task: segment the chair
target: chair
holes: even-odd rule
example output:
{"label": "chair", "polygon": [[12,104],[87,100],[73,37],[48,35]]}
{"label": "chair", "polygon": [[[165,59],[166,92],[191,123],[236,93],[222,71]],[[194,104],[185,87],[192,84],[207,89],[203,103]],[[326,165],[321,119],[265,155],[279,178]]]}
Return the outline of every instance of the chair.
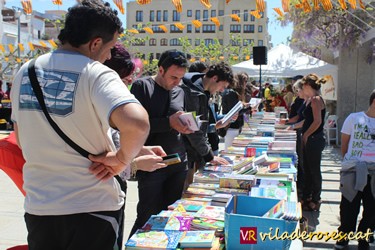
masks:
{"label": "chair", "polygon": [[[333,139],[334,140],[336,145],[339,145],[339,141],[338,125],[337,121],[338,119],[337,115],[329,115],[326,120],[324,124],[324,130],[327,140],[328,145],[330,145],[330,143]],[[331,131],[334,131],[334,137],[331,137]]]}

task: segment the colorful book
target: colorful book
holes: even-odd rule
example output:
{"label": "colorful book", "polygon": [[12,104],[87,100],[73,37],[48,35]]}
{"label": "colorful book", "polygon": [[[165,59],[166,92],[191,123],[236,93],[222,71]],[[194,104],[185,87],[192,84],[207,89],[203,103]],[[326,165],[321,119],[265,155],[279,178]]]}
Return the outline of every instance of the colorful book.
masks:
{"label": "colorful book", "polygon": [[191,228],[192,228],[195,230],[210,230],[223,229],[224,227],[224,221],[212,219],[202,218],[201,218],[198,217],[194,218],[191,224]]}
{"label": "colorful book", "polygon": [[129,239],[125,245],[127,249],[145,249],[143,248],[152,249],[176,249],[183,234],[182,232],[178,231],[149,231],[137,230],[135,234]]}
{"label": "colorful book", "polygon": [[215,190],[217,194],[218,193],[222,194],[239,195],[248,195],[249,193],[248,189],[244,189],[228,188],[219,188]]}
{"label": "colorful book", "polygon": [[183,199],[179,199],[181,200],[178,200],[172,204],[168,206],[168,209],[171,210],[175,210],[180,203],[186,211],[189,212],[195,212],[199,210],[204,205],[210,205],[210,201],[198,201]]}
{"label": "colorful book", "polygon": [[225,208],[221,207],[214,206],[210,206],[206,205],[208,206],[203,206],[200,210],[196,212],[196,217],[211,219],[219,220],[224,221]]}
{"label": "colorful book", "polygon": [[250,190],[251,186],[253,186],[255,183],[255,177],[252,175],[228,175],[230,176],[221,177],[220,180],[220,188],[234,188],[239,189]]}
{"label": "colorful book", "polygon": [[170,218],[165,216],[152,215],[142,228],[142,230],[148,231],[155,230],[160,230],[160,231],[164,230],[165,227]]}
{"label": "colorful book", "polygon": [[262,217],[271,218],[279,218],[283,216],[284,216],[285,212],[285,200],[280,200],[277,204],[273,206],[270,210],[265,213]]}
{"label": "colorful book", "polygon": [[204,189],[199,188],[195,188],[189,187],[186,191],[185,193],[188,194],[200,196],[211,196],[216,193],[214,192],[216,191]]}
{"label": "colorful book", "polygon": [[204,167],[204,171],[217,172],[227,173],[231,173],[233,169],[232,165],[208,165]]}
{"label": "colorful book", "polygon": [[212,244],[215,238],[215,231],[211,230],[207,231],[188,231],[183,234],[180,240],[180,246],[181,248],[192,247],[205,247],[207,248],[212,247]]}
{"label": "colorful book", "polygon": [[189,187],[194,188],[206,189],[211,190],[216,190],[214,189],[219,188],[219,184],[215,183],[191,183],[189,186]]}
{"label": "colorful book", "polygon": [[164,230],[171,230],[186,231],[190,230],[190,226],[191,222],[194,218],[195,217],[183,216],[175,215],[170,217],[166,225]]}

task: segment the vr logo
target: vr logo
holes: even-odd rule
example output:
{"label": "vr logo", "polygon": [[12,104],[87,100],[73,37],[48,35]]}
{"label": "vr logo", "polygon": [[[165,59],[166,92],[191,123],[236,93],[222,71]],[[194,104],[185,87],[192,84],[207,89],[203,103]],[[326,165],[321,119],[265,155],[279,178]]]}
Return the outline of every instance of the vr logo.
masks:
{"label": "vr logo", "polygon": [[257,227],[241,227],[240,230],[240,244],[257,244]]}

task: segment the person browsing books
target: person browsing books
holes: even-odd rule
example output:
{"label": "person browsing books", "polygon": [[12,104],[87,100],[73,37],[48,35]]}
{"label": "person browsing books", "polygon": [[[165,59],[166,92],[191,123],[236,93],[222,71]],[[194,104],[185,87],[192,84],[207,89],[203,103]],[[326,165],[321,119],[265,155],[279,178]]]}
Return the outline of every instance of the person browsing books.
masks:
{"label": "person browsing books", "polygon": [[[217,64],[211,65],[206,74],[194,73],[187,73],[184,77],[181,86],[185,94],[185,105],[186,111],[192,112],[192,111],[196,112],[196,115],[201,115],[201,120],[210,121],[210,116],[214,116],[213,111],[209,105],[209,100],[210,96],[218,92],[223,92],[226,87],[233,81],[233,74],[229,65],[223,62]],[[195,171],[201,168],[208,162],[219,165],[225,165],[229,164],[228,161],[221,157],[215,156],[209,143],[207,138],[207,134],[209,125],[207,122],[201,125],[200,130],[183,136],[188,156],[188,161],[189,171],[185,187],[187,187],[192,181]],[[227,126],[219,120],[216,124],[218,128]]]}
{"label": "person browsing books", "polygon": [[162,53],[159,59],[157,75],[141,78],[135,81],[132,86],[131,91],[148,112],[151,129],[145,144],[146,146],[159,145],[164,149],[167,154],[172,154],[176,153],[179,155],[181,162],[158,170],[153,172],[137,171],[139,201],[137,207],[137,218],[131,231],[130,236],[132,235],[146,223],[150,216],[156,214],[165,209],[182,196],[183,189],[187,171],[186,150],[181,135],[193,132],[189,128],[180,121],[179,116],[184,114],[184,93],[178,85],[185,74],[188,65],[186,57],[182,52],[174,50],[167,50]]}
{"label": "person browsing books", "polygon": [[[39,56],[36,60],[25,63],[16,75],[11,93],[13,103],[12,118],[18,143],[22,150],[26,161],[23,171],[25,197],[25,220],[28,231],[28,246],[29,250],[52,249],[86,249],[97,250],[122,248],[123,231],[124,193],[121,189],[121,183],[114,177],[126,168],[141,149],[147,137],[150,128],[147,112],[127,89],[116,72],[101,63],[111,57],[110,51],[123,31],[122,24],[115,11],[108,4],[98,0],[84,0],[69,9],[63,26],[58,37],[62,45],[55,51]],[[47,120],[36,98],[27,72],[30,62],[35,62],[36,78],[46,102],[46,107],[51,118],[64,133],[75,143],[91,154],[86,158],[64,141]],[[116,151],[109,132],[110,127],[120,130],[120,148]]]}

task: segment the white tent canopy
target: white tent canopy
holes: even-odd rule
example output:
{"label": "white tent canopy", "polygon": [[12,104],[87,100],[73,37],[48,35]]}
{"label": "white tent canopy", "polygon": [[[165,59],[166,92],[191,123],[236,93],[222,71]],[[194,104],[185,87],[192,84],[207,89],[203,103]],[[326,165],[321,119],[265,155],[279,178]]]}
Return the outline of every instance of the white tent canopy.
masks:
{"label": "white tent canopy", "polygon": [[[315,73],[321,77],[325,76],[330,79],[326,84],[322,86],[322,93],[324,98],[330,100],[336,100],[336,89],[338,69],[337,65],[332,65],[316,58],[310,56],[302,52],[295,52],[290,47],[280,43],[279,45],[267,52],[268,64],[266,65],[261,65],[262,76],[271,77],[292,77],[298,75],[306,75],[310,73]],[[260,65],[253,65],[253,59],[233,65],[232,68],[234,72],[239,72],[244,71],[250,76],[255,77],[259,77]]]}

